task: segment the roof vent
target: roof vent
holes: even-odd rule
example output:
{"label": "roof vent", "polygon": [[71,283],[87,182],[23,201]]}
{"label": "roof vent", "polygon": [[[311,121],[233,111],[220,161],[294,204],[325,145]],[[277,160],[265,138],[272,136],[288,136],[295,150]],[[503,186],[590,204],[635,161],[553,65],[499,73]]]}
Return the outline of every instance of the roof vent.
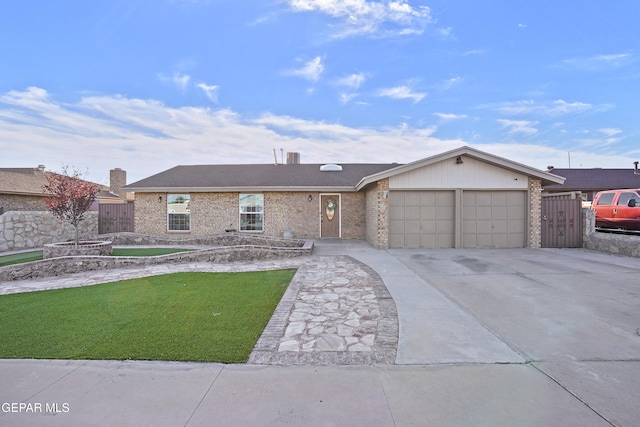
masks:
{"label": "roof vent", "polygon": [[320,171],[325,172],[341,172],[342,170],[342,166],[335,164],[325,164],[320,167]]}

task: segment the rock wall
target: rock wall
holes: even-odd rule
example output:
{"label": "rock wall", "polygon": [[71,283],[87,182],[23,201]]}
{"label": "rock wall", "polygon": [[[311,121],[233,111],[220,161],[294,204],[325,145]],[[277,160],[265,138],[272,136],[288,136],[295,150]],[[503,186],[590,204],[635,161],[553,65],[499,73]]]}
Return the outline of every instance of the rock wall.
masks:
{"label": "rock wall", "polygon": [[296,257],[311,255],[313,248],[313,241],[307,241],[303,246],[291,247],[258,246],[252,245],[220,247],[150,257],[102,256],[76,256],[46,259],[37,261],[0,267],[0,283],[9,281],[62,275],[95,270],[123,268],[139,266],[174,263],[202,262],[223,263]]}
{"label": "rock wall", "polygon": [[[69,223],[59,220],[47,211],[9,211],[0,216],[0,252],[4,251],[34,248],[39,248],[49,243],[69,241],[75,239],[75,229]],[[80,225],[80,234],[81,238],[97,235],[98,231],[98,212],[87,212],[84,220]]]}
{"label": "rock wall", "polygon": [[619,254],[634,257],[640,257],[640,235],[629,235],[601,232],[597,232],[595,228],[595,216],[594,212],[588,209],[583,209],[583,222],[585,226],[583,237],[583,248],[615,254]]}

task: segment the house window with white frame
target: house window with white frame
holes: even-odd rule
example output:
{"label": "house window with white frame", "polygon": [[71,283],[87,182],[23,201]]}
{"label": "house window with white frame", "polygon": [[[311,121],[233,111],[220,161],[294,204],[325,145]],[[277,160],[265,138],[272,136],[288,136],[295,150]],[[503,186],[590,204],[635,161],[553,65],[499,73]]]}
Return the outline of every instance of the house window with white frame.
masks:
{"label": "house window with white frame", "polygon": [[264,231],[264,194],[240,194],[239,199],[240,227],[240,231]]}
{"label": "house window with white frame", "polygon": [[167,215],[168,213],[167,221],[169,231],[190,231],[190,207],[189,209],[190,198],[190,194],[167,194]]}

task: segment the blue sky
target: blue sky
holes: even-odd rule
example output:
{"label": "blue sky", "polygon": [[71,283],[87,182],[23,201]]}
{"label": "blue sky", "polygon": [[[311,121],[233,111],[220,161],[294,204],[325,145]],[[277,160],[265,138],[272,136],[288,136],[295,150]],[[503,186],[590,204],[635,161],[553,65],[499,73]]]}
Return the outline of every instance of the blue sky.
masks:
{"label": "blue sky", "polygon": [[87,172],[90,179],[106,184],[111,167],[126,169],[129,183],[179,164],[273,163],[273,150],[301,152],[301,162],[409,162],[465,145],[535,167],[605,167],[632,168],[634,160],[640,160],[640,125],[638,103],[640,92],[639,30],[640,2],[635,0],[601,1],[447,0],[422,1],[308,0],[170,0],[58,1],[25,0],[4,3],[0,20],[0,167],[27,167],[44,164],[52,171],[67,163]]}

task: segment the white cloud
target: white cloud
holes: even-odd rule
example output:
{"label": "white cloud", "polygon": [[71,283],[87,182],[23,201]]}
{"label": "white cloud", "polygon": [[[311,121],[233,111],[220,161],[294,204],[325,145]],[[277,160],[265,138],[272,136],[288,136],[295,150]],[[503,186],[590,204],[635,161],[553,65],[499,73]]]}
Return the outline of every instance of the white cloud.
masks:
{"label": "white cloud", "polygon": [[584,70],[591,71],[595,71],[614,68],[618,68],[630,64],[634,59],[630,53],[622,53],[620,54],[604,54],[583,58],[570,58],[562,61],[561,66],[565,68]]}
{"label": "white cloud", "polygon": [[196,86],[201,89],[203,89],[202,90],[210,101],[214,103],[217,103],[217,96],[218,86],[216,85],[207,85],[204,83],[200,83]]}
{"label": "white cloud", "polygon": [[337,21],[335,37],[345,37],[359,35],[369,35],[384,36],[416,34],[421,34],[427,25],[432,22],[430,9],[426,6],[413,7],[406,0],[384,1],[349,0],[289,0],[290,8],[296,12],[317,12],[327,15]]}
{"label": "white cloud", "polygon": [[409,87],[404,85],[400,86],[389,88],[380,89],[377,94],[378,96],[385,97],[389,97],[395,99],[411,99],[415,103],[420,102],[428,93],[415,92]]}
{"label": "white cloud", "polygon": [[340,102],[343,104],[347,104],[358,96],[360,96],[356,93],[341,93],[340,96]]}
{"label": "white cloud", "polygon": [[622,133],[624,132],[620,129],[616,128],[602,128],[597,130],[602,134],[607,137],[613,137]]}
{"label": "white cloud", "polygon": [[584,112],[593,108],[591,104],[579,102],[567,102],[560,99],[552,102],[539,102],[532,100],[524,100],[512,102],[507,102],[496,104],[482,106],[482,107],[495,109],[503,114],[513,115],[538,114],[553,116]]}
{"label": "white cloud", "polygon": [[365,73],[355,73],[348,76],[335,80],[337,85],[349,87],[354,89],[358,89],[366,79]]}
{"label": "white cloud", "polygon": [[161,73],[158,74],[158,78],[163,82],[171,84],[175,86],[184,92],[187,88],[191,77],[187,74],[180,74],[179,72],[175,72],[172,76],[168,77]]}
{"label": "white cloud", "polygon": [[[304,163],[394,162],[406,163],[469,144],[462,139],[441,139],[434,136],[436,127],[414,127],[405,123],[397,126],[355,127],[333,122],[311,120],[265,113],[259,117],[247,117],[229,109],[216,109],[187,106],[172,108],[157,100],[130,98],[118,95],[104,96],[86,96],[72,103],[59,102],[44,89],[32,87],[22,91],[11,91],[0,95],[0,167],[32,167],[41,163],[54,170],[64,163],[89,171],[88,178],[104,184],[108,183],[108,170],[117,167],[126,169],[130,183],[180,164],[214,164],[269,163],[273,161],[272,148],[301,152]],[[544,168],[551,163],[560,168],[568,148],[559,149],[533,144],[504,144],[474,145],[474,147],[533,167]],[[571,149],[573,161],[586,167],[620,167],[627,164],[632,151],[618,156],[596,151],[585,145],[584,149]],[[502,121],[504,129],[515,130],[513,137],[530,134],[534,130],[535,122]],[[620,137],[615,128],[601,128],[598,133],[601,140]]]}
{"label": "white cloud", "polygon": [[447,121],[451,121],[455,120],[464,119],[468,117],[466,114],[456,115],[458,114],[446,113],[439,113],[432,113],[437,117],[438,117],[442,120]]}
{"label": "white cloud", "polygon": [[289,70],[284,73],[287,75],[299,77],[310,81],[315,82],[319,79],[324,70],[324,65],[322,62],[322,57],[318,56],[307,62],[300,68]]}
{"label": "white cloud", "polygon": [[538,122],[533,121],[515,120],[497,119],[497,122],[501,124],[502,129],[506,129],[508,134],[522,134],[526,136],[531,136],[537,133],[539,131],[534,127]]}
{"label": "white cloud", "polygon": [[441,82],[438,86],[441,90],[448,90],[457,85],[463,82],[463,78],[459,76],[455,76]]}

